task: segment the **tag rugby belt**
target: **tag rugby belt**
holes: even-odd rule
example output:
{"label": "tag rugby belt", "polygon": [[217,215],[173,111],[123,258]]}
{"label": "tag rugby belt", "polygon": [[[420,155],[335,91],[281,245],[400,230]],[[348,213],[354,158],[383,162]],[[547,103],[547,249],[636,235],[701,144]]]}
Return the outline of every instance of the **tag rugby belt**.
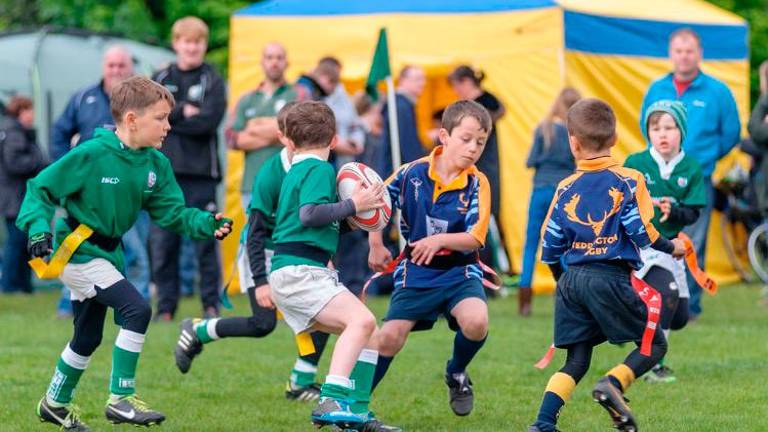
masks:
{"label": "tag rugby belt", "polygon": [[[121,243],[121,237],[110,237],[99,233],[94,230],[91,235],[87,239],[88,242],[108,252],[114,252]],[[82,224],[77,219],[72,216],[68,216],[65,220],[68,227],[73,231]]]}
{"label": "tag rugby belt", "polygon": [[[641,354],[647,356],[651,356],[651,345],[653,337],[660,320],[661,304],[662,300],[661,296],[656,290],[641,279],[635,277],[633,272],[631,279],[631,285],[637,294],[646,306],[647,310],[647,317],[646,326],[642,336],[640,350]],[[688,269],[698,284],[710,295],[715,295],[718,290],[718,286],[717,282],[701,269],[698,264],[693,243],[691,239],[682,232],[678,234],[677,238],[683,241],[686,249],[684,260]],[[539,369],[543,369],[547,367],[553,358],[555,351],[555,347],[552,343],[544,356],[533,366]]]}

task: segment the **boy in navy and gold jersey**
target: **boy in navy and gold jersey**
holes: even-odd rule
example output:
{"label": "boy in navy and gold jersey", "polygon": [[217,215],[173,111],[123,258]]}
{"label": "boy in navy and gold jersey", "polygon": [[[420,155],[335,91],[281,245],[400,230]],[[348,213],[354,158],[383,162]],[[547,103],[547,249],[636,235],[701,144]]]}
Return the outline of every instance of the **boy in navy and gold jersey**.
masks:
{"label": "boy in navy and gold jersey", "polygon": [[[466,367],[485,342],[488,326],[488,314],[477,250],[483,246],[488,226],[490,210],[490,189],[487,179],[474,165],[481,155],[492,126],[488,112],[476,102],[462,101],[449,106],[443,114],[439,145],[430,155],[403,166],[388,181],[388,191],[394,205],[401,209],[400,229],[407,243],[402,260],[394,271],[395,288],[386,317],[378,338],[380,355],[373,386],[382,379],[393,357],[405,344],[409,331],[430,329],[441,314],[447,317],[456,334],[452,359],[448,362],[445,377],[449,390],[450,404],[455,414],[463,416],[471,412],[473,404],[472,384],[466,372]],[[392,258],[387,249],[383,246],[381,233],[371,233],[369,240],[371,248],[369,262],[374,270],[382,270]]]}
{"label": "boy in navy and gold jersey", "polygon": [[[646,306],[644,301],[630,284],[630,272],[642,266],[639,250],[651,247],[681,258],[685,250],[681,240],[669,240],[661,236],[651,223],[653,207],[643,176],[637,171],[623,167],[610,156],[610,149],[616,142],[614,113],[608,105],[596,99],[584,99],[569,109],[567,120],[570,147],[577,162],[577,172],[561,182],[553,200],[543,231],[542,261],[549,264],[557,281],[555,312],[555,347],[568,350],[566,364],[549,379],[536,422],[530,427],[529,432],[554,432],[560,410],[589,368],[593,347],[607,340],[615,344],[634,342],[638,345],[623,362],[609,371],[594,387],[592,395],[609,413],[616,429],[633,432],[637,426],[623,395],[633,381],[653,367],[666,352],[666,338],[646,317],[659,311]],[[559,263],[563,255],[568,268],[564,273]]]}

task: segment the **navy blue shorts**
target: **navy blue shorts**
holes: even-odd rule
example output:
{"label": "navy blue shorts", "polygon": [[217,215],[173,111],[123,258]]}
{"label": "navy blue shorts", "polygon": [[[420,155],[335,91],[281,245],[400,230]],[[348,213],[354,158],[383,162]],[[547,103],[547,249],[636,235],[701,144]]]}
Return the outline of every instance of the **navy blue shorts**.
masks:
{"label": "navy blue shorts", "polygon": [[557,285],[555,304],[555,344],[559,349],[575,343],[590,342],[595,345],[607,340],[611,343],[640,342],[646,325],[647,313],[646,306],[631,286],[629,269],[611,264],[591,263],[583,265],[572,265],[561,277]]}
{"label": "navy blue shorts", "polygon": [[430,288],[414,288],[405,286],[395,289],[392,295],[387,313],[384,320],[402,320],[417,321],[412,331],[427,330],[432,328],[440,315],[444,315],[453,331],[458,330],[458,326],[450,311],[461,301],[468,298],[479,298],[486,302],[486,296],[480,279],[470,278],[453,285]]}

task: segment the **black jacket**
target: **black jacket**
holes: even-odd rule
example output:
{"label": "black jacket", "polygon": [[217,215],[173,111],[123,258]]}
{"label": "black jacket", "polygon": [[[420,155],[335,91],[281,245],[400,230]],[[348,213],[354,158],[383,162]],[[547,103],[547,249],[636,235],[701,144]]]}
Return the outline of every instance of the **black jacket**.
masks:
{"label": "black jacket", "polygon": [[[193,70],[181,71],[174,63],[154,74],[153,79],[167,88],[174,96],[176,104],[170,115],[169,121],[172,128],[163,145],[161,150],[170,160],[175,175],[208,178],[218,180],[222,177],[218,153],[218,141],[217,130],[226,110],[226,93],[224,83],[219,74],[207,63]],[[198,107],[201,112],[197,115],[186,118],[183,115],[183,104],[188,104]]]}
{"label": "black jacket", "polygon": [[768,156],[768,122],[765,121],[768,114],[768,95],[762,95],[757,102],[752,112],[748,125],[748,130],[757,152],[762,153],[761,157],[755,157],[755,161],[758,165],[755,170],[756,174],[755,180],[753,181],[759,207],[763,214],[768,214]]}
{"label": "black jacket", "polygon": [[10,117],[2,117],[0,121],[0,214],[7,218],[16,218],[26,191],[26,182],[33,177],[45,167],[46,161],[40,148],[36,142],[36,135],[34,129],[27,129],[20,124],[17,119]]}

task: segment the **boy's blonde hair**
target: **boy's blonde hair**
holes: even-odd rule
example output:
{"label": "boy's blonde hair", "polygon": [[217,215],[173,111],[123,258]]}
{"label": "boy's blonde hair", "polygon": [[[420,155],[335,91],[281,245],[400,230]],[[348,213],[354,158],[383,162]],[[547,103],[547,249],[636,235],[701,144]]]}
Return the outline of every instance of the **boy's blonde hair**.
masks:
{"label": "boy's blonde hair", "polygon": [[172,42],[184,37],[195,39],[205,39],[207,42],[209,35],[209,29],[204,21],[197,17],[192,16],[188,16],[176,20],[172,27]]}
{"label": "boy's blonde hair", "polygon": [[110,109],[116,124],[121,124],[123,116],[129,111],[133,111],[142,114],[145,109],[162,100],[167,101],[171,110],[175,105],[175,101],[173,95],[163,86],[145,77],[139,76],[133,76],[118,83],[114,86],[110,94]]}

